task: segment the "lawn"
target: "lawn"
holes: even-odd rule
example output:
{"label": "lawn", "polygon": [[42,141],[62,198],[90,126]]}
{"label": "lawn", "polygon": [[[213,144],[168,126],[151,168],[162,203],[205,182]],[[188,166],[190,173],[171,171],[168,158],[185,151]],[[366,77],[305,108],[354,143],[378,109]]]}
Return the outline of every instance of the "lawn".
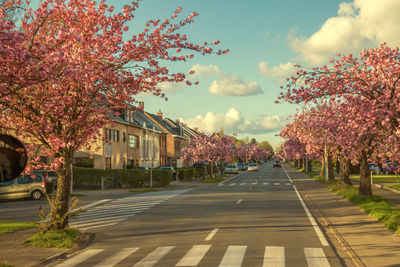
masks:
{"label": "lawn", "polygon": [[[379,175],[373,174],[372,176],[373,182],[382,183],[400,183],[400,175],[392,174],[383,174]],[[359,179],[361,175],[357,174],[352,174],[351,173],[350,178],[357,179]]]}
{"label": "lawn", "polygon": [[10,232],[14,232],[18,230],[21,230],[37,226],[38,225],[32,222],[24,222],[6,221],[0,220],[0,234],[8,233]]}
{"label": "lawn", "polygon": [[397,190],[400,191],[400,184],[392,184],[390,185],[386,185],[389,187]]}

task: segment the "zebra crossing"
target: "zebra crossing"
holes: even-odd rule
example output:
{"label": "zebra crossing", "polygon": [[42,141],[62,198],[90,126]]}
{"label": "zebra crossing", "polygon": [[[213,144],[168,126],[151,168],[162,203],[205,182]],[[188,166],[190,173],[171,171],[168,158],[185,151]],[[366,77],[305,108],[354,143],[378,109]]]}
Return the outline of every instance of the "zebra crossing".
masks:
{"label": "zebra crossing", "polygon": [[100,206],[95,207],[77,215],[77,217],[70,219],[69,226],[84,231],[90,229],[111,226],[125,220],[129,217],[147,210],[178,195],[183,194],[191,189],[187,189],[185,190],[181,190],[165,191],[126,197],[107,202]]}
{"label": "zebra crossing", "polygon": [[[113,266],[122,263],[126,265],[137,267],[150,267],[157,264],[165,266],[161,260],[169,253],[180,248],[175,246],[161,246],[156,248],[142,258],[135,257],[135,252],[140,251],[140,247],[124,248],[105,258],[100,254],[107,251],[101,248],[93,249],[88,249],[72,257],[55,266],[57,267],[72,267],[82,263],[85,266],[94,266],[98,267]],[[187,252],[183,251],[181,258],[176,259],[172,266],[197,266],[207,257],[207,253],[211,253],[212,249],[212,245],[193,245]],[[219,262],[219,267],[241,267],[247,252],[251,249],[244,245],[229,245]],[[263,255],[260,255],[263,267],[284,267],[286,258],[285,247],[277,246],[265,246]],[[302,248],[305,261],[309,267],[330,267],[329,262],[322,248],[309,248]],[[96,258],[88,263],[84,263],[91,258]],[[170,261],[167,265],[170,266]]]}
{"label": "zebra crossing", "polygon": [[236,182],[231,182],[229,183],[219,183],[218,186],[225,186],[229,187],[234,186],[270,186],[270,185],[275,186],[290,186],[293,184],[290,182]]}

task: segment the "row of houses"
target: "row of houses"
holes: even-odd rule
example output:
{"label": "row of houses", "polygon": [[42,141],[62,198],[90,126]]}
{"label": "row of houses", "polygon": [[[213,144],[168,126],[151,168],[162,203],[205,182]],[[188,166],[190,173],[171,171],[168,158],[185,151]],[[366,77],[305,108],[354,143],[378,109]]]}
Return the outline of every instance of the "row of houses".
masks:
{"label": "row of houses", "polygon": [[136,167],[144,167],[155,168],[159,166],[167,166],[182,167],[183,164],[180,158],[182,154],[182,149],[189,144],[191,138],[195,138],[199,134],[198,129],[192,129],[178,120],[175,121],[168,118],[164,118],[161,110],[156,114],[149,113],[144,111],[144,102],[139,102],[139,107],[128,106],[125,110],[121,111],[118,117],[112,116],[113,123],[106,126],[103,132],[104,136],[98,140],[96,146],[98,149],[91,151],[84,150],[74,153],[74,165],[88,164],[95,168],[108,169],[122,169]]}

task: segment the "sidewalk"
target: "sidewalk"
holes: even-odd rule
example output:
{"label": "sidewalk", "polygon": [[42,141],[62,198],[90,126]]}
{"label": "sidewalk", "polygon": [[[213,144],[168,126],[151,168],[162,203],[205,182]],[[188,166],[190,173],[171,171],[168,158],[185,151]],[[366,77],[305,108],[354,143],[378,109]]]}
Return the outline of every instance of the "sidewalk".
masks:
{"label": "sidewalk", "polygon": [[[346,200],[327,189],[327,185],[320,184],[309,177],[304,173],[298,171],[287,163],[283,166],[299,191],[311,212],[330,241],[338,248],[336,252],[343,260],[344,266],[400,266],[400,236],[393,233],[385,229],[381,223]],[[374,188],[373,189],[374,193],[388,199],[396,206],[400,204],[400,195],[383,189]]]}

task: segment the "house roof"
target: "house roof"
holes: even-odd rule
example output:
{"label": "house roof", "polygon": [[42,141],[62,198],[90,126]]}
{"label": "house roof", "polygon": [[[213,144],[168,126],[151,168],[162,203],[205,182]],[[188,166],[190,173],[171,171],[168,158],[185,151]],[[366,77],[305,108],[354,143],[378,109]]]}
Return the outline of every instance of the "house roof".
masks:
{"label": "house roof", "polygon": [[161,127],[165,131],[173,135],[177,136],[181,136],[183,137],[180,132],[180,130],[172,125],[169,124],[164,120],[158,116],[157,115],[145,112],[145,114]]}

